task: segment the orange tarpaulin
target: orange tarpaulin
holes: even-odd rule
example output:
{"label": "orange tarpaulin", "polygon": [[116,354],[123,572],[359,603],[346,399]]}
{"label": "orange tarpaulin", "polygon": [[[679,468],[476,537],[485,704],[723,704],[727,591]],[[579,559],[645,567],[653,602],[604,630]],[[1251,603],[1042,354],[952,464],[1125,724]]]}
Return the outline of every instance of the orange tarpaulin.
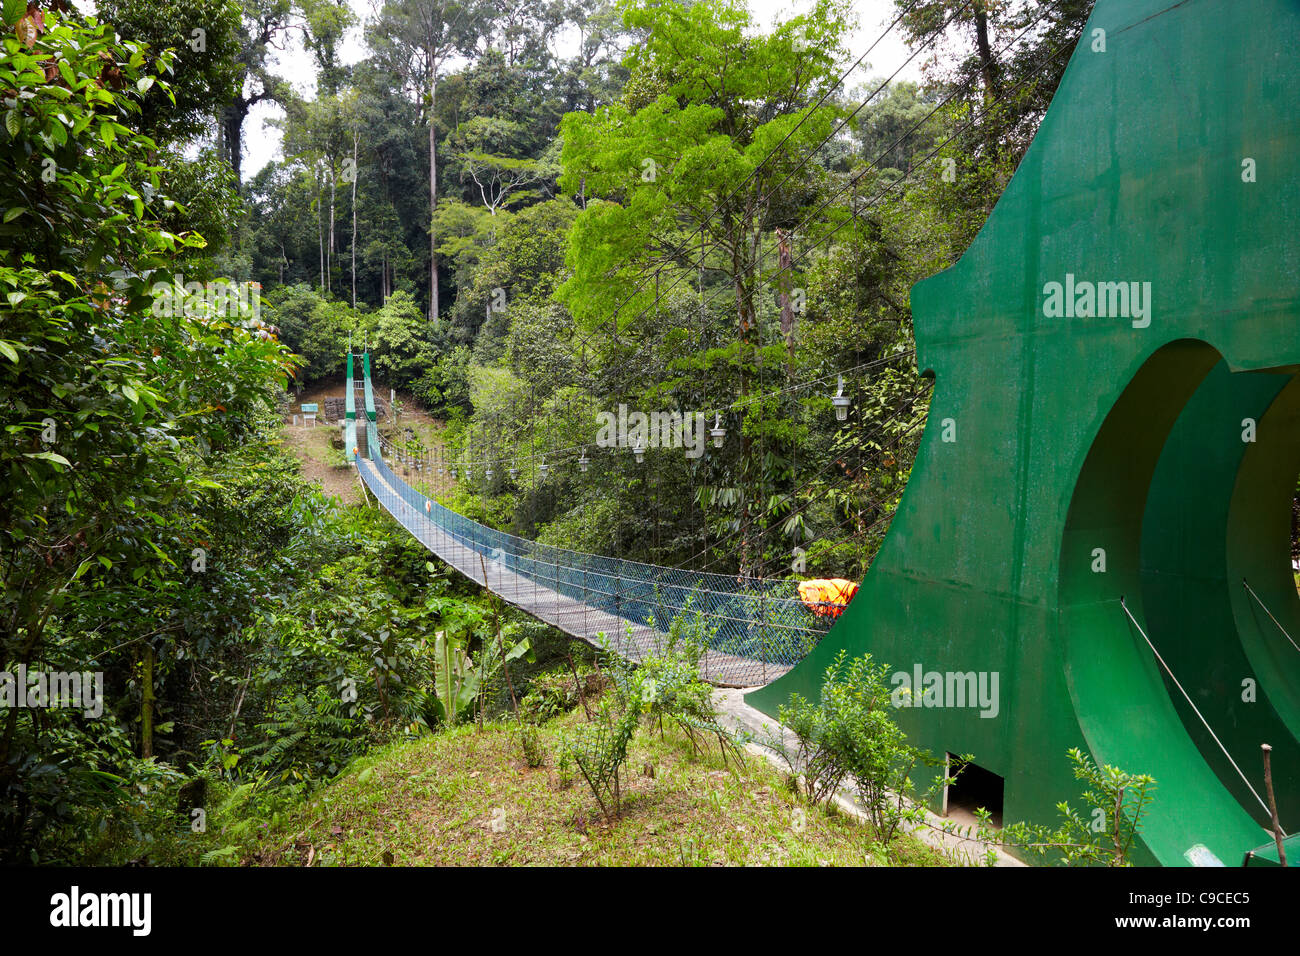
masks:
{"label": "orange tarpaulin", "polygon": [[858,590],[858,584],[844,579],[814,579],[799,583],[799,594],[802,601],[814,614],[834,617],[838,617]]}

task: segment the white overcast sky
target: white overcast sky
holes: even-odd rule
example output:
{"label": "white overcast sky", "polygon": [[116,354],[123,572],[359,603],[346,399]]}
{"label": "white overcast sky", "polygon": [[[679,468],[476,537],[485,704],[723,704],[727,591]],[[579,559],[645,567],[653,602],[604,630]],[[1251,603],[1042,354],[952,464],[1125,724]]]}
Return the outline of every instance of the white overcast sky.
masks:
{"label": "white overcast sky", "polygon": [[[282,158],[280,132],[265,121],[283,115],[277,106],[263,101],[251,111],[244,132],[245,155],[242,170],[245,180],[253,176],[269,161]],[[851,57],[844,69],[877,40],[898,13],[892,0],[854,0],[859,25],[848,45]],[[895,29],[884,38],[846,85],[850,90],[872,78],[887,78],[907,60],[910,53]],[[290,78],[300,95],[309,96],[314,92],[314,67],[310,56],[301,47],[300,37],[295,36],[290,48],[277,54],[277,74]],[[812,4],[805,0],[748,0],[759,24],[769,25],[776,20],[789,18],[809,8]],[[362,23],[374,13],[371,0],[348,0],[358,18],[358,25],[348,32],[341,54],[344,62],[350,64],[363,58]],[[899,79],[919,79],[923,53],[902,68]]]}

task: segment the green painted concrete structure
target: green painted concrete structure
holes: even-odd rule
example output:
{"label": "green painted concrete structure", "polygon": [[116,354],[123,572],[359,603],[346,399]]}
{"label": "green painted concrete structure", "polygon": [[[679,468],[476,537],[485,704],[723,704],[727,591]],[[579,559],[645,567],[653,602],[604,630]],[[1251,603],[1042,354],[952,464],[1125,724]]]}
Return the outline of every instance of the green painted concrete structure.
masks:
{"label": "green painted concrete structure", "polygon": [[349,351],[347,358],[345,397],[345,419],[350,420],[356,420],[356,408],[354,382],[354,355]]}
{"label": "green painted concrete structure", "polygon": [[1080,803],[1065,751],[1080,745],[1097,761],[1155,776],[1158,786],[1135,862],[1188,865],[1198,844],[1231,867],[1271,840],[1265,812],[1124,613],[1121,597],[1256,792],[1264,794],[1260,743],[1270,743],[1282,825],[1300,828],[1300,655],[1281,630],[1300,640],[1300,608],[1289,560],[1291,503],[1300,459],[1300,163],[1300,0],[1099,0],[1036,138],[976,241],[955,266],[915,286],[912,296],[920,369],[935,380],[929,419],[901,508],[860,592],[821,645],[788,675],[746,698],[772,716],[794,690],[812,696],[836,652],[870,653],[896,671],[999,674],[997,713],[961,706],[899,708],[897,718],[914,742],[937,752],[966,753],[1004,779],[1004,819],[1055,823],[1057,801]]}
{"label": "green painted concrete structure", "polygon": [[356,410],[354,372],[354,354],[349,350],[347,361],[345,385],[344,453],[346,459],[349,464],[355,463],[357,446],[356,423],[357,414]]}

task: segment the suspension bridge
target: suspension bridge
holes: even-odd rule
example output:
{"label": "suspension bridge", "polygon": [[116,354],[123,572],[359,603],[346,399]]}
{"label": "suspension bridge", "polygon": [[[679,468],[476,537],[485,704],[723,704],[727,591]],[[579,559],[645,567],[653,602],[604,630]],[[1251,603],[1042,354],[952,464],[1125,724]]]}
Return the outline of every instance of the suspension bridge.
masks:
{"label": "suspension bridge", "polygon": [[722,687],[750,687],[765,684],[783,675],[814,647],[829,628],[827,615],[817,615],[800,597],[797,581],[734,576],[659,566],[563,549],[498,531],[449,509],[408,484],[383,456],[395,449],[379,435],[368,353],[361,353],[363,403],[359,412],[353,356],[349,353],[345,386],[345,449],[367,490],[398,523],[444,562],[513,605],[579,639],[636,661],[663,647],[674,624],[691,629],[706,644],[700,667],[702,679]]}

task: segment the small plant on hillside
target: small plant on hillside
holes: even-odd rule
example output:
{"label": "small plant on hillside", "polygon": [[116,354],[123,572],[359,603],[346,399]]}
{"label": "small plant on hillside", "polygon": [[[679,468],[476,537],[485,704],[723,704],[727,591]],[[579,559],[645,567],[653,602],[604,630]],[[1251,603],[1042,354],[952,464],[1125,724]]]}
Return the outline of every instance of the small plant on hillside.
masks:
{"label": "small plant on hillside", "polygon": [[243,748],[242,754],[249,772],[266,775],[281,782],[327,779],[337,773],[351,760],[365,751],[368,742],[363,718],[347,714],[348,705],[329,687],[317,687],[310,694],[302,693],[274,702],[267,721],[256,725],[260,739]]}
{"label": "small plant on hillside", "polygon": [[665,720],[681,729],[699,753],[701,732],[715,735],[725,758],[728,751],[741,760],[734,741],[717,720],[709,686],[698,679],[698,667],[704,646],[690,629],[683,625],[671,627],[667,642],[655,653],[645,656],[637,666],[609,653],[608,676],[612,693],[605,694],[594,707],[591,721],[575,728],[573,735],[564,742],[561,753],[570,758],[590,787],[607,819],[613,819],[620,810],[620,772],[636,730],[643,721],[661,726]]}
{"label": "small plant on hillside", "polygon": [[611,821],[617,817],[621,808],[620,772],[641,716],[640,711],[615,695],[604,697],[596,708],[591,722],[577,726],[563,742],[561,759],[571,761],[591,789],[606,819]]}
{"label": "small plant on hillside", "polygon": [[531,644],[527,637],[513,643],[500,631],[484,634],[479,650],[471,654],[468,649],[473,636],[473,628],[480,621],[470,618],[456,631],[449,629],[436,632],[433,648],[435,676],[433,693],[428,698],[429,709],[436,720],[450,726],[471,716],[476,704],[481,718],[486,710],[488,686],[505,668],[508,663],[531,655]]}
{"label": "small plant on hillside", "polygon": [[821,706],[810,702],[799,693],[792,693],[789,704],[781,706],[778,711],[778,721],[794,735],[795,741],[792,746],[784,734],[778,731],[769,734],[763,742],[785,762],[789,770],[788,778],[792,790],[803,795],[812,804],[819,804],[831,798],[840,788],[848,771],[827,744],[830,735],[826,726],[829,716]]}
{"label": "small plant on hillside", "polygon": [[712,688],[699,677],[700,663],[716,630],[707,626],[700,612],[689,618],[690,602],[688,598],[682,613],[674,618],[664,643],[656,653],[645,657],[636,670],[641,689],[642,710],[648,721],[658,727],[662,739],[665,720],[679,728],[688,738],[697,753],[704,751],[706,737],[711,736],[716,740],[725,763],[729,754],[743,765],[743,759],[734,739],[718,721],[712,698]]}
{"label": "small plant on hillside", "polygon": [[519,722],[519,737],[521,749],[526,765],[533,770],[545,766],[545,752],[537,726]]}
{"label": "small plant on hillside", "polygon": [[560,669],[541,673],[531,679],[528,692],[520,701],[520,714],[522,719],[538,724],[542,724],[598,696],[607,683],[603,674],[587,665],[576,670],[576,678],[567,664]]}
{"label": "small plant on hillside", "polygon": [[563,790],[572,785],[574,765],[572,752],[567,743],[567,738],[562,738],[555,763],[556,777],[556,788]]}

